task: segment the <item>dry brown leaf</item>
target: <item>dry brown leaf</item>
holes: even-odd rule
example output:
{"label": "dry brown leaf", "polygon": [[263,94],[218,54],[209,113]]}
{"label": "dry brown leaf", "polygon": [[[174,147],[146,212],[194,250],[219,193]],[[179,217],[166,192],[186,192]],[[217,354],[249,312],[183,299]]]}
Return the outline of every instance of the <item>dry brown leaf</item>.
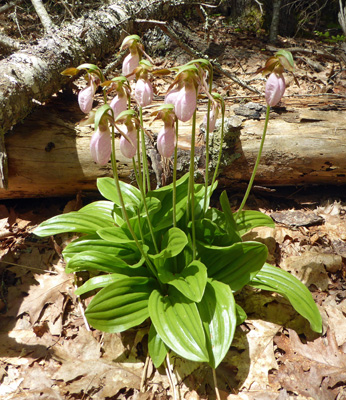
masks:
{"label": "dry brown leaf", "polygon": [[281,364],[277,374],[276,378],[285,389],[305,396],[309,396],[314,399],[335,400],[337,392],[330,389],[339,383],[346,381],[346,354],[340,351],[331,330],[328,330],[326,339],[321,337],[312,342],[305,344],[302,343],[295,331],[289,330],[289,337],[283,335],[275,337],[275,342],[279,349],[283,350],[285,353],[281,360]]}
{"label": "dry brown leaf", "polygon": [[[18,311],[18,316],[24,313],[28,313],[32,324],[37,322],[43,309],[46,304],[51,304],[59,302],[62,306],[65,294],[69,293],[72,289],[71,285],[72,277],[67,275],[62,271],[57,275],[46,274],[42,275],[38,274],[33,275],[38,282],[40,284],[38,285],[31,286],[28,292],[28,296],[25,297]],[[57,311],[61,313],[62,309]]]}

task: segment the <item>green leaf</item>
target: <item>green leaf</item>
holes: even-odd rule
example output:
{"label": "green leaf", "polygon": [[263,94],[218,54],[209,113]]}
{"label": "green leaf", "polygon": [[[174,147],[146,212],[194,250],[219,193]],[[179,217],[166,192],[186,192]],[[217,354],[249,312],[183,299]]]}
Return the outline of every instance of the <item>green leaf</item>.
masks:
{"label": "green leaf", "polygon": [[198,251],[200,256],[208,270],[208,276],[214,279],[229,285],[234,292],[239,290],[251,280],[258,272],[262,267],[266,259],[268,252],[267,248],[264,244],[257,242],[244,242],[236,243],[228,247],[207,246],[197,242]]}
{"label": "green leaf", "polygon": [[237,225],[233,217],[233,216],[226,191],[223,191],[220,197],[220,202],[222,209],[223,210],[226,222],[226,229],[227,233],[231,236],[233,242],[240,242],[241,240],[240,236],[237,229]]}
{"label": "green leaf", "polygon": [[166,345],[179,355],[191,361],[204,362],[209,362],[208,351],[206,345],[206,340],[202,322],[195,303],[189,300],[173,287],[169,287],[167,296],[162,295],[158,290],[154,290],[150,296],[149,301],[149,313],[153,324],[157,332]]}
{"label": "green leaf", "polygon": [[[114,179],[107,177],[97,178],[97,186],[99,191],[103,197],[115,203],[116,205],[121,206],[121,204],[115,184]],[[133,186],[124,182],[119,181],[119,183],[125,207],[134,210],[138,207],[141,200],[141,195],[139,190]]]}
{"label": "green leaf", "polygon": [[91,250],[115,256],[120,258],[130,264],[135,264],[141,259],[141,255],[136,245],[131,243],[119,243],[109,242],[102,239],[96,234],[84,236],[73,241],[67,245],[63,252],[64,259],[67,261],[74,256],[79,253]]}
{"label": "green leaf", "polygon": [[[173,210],[173,202],[172,198],[173,188],[172,184],[168,185],[147,193],[147,198],[154,197],[160,200],[161,206],[160,210],[152,216],[152,224],[155,231],[157,231],[172,226]],[[188,174],[186,174],[176,182],[176,219],[178,222],[184,214],[186,210],[187,201],[188,185]]]}
{"label": "green leaf", "polygon": [[176,256],[183,251],[184,247],[187,245],[188,241],[186,234],[179,228],[173,227],[167,231],[163,239],[162,244],[163,250],[159,253],[154,255],[150,255],[150,258],[154,260],[159,259],[164,259],[171,258]]}
{"label": "green leaf", "polygon": [[162,283],[166,283],[173,286],[189,299],[195,302],[201,301],[207,281],[207,270],[204,264],[197,260],[193,261],[187,266],[179,273],[172,273],[164,266],[158,270],[158,277]]}
{"label": "green leaf", "polygon": [[[80,271],[93,271],[93,270],[105,272],[118,273],[122,273],[129,276],[147,276],[145,268],[139,268],[144,264],[144,259],[142,258],[136,263],[132,265],[127,263],[122,259],[112,254],[108,254],[93,250],[89,250],[76,254],[71,258],[70,258],[66,266],[66,272],[68,273]],[[129,269],[128,273],[125,272]]]}
{"label": "green leaf", "polygon": [[124,331],[140,324],[149,317],[148,306],[148,300],[151,292],[155,289],[156,285],[155,281],[151,278],[137,277],[131,277],[118,280],[102,289],[91,301],[85,312],[87,319],[91,326],[102,331],[112,333]]}
{"label": "green leaf", "polygon": [[294,68],[294,60],[292,55],[290,51],[282,49],[277,52],[276,52],[275,56],[279,58],[281,63],[285,69],[286,69],[291,72],[293,72]]}
{"label": "green leaf", "polygon": [[251,281],[248,285],[261,289],[275,292],[286,298],[291,304],[296,311],[309,321],[312,329],[318,333],[322,333],[322,319],[319,311],[314,301],[310,292],[306,286],[295,277],[286,271],[266,263],[256,276]]}
{"label": "green leaf", "polygon": [[34,234],[41,237],[59,234],[68,232],[89,233],[94,233],[101,228],[114,226],[114,222],[112,222],[108,219],[101,218],[97,215],[89,215],[85,213],[75,212],[71,212],[53,217],[42,223],[34,230]]}
{"label": "green leaf", "polygon": [[236,304],[236,310],[237,322],[237,326],[241,324],[247,319],[247,315],[246,313],[241,306],[238,305],[240,304]]}
{"label": "green leaf", "polygon": [[97,216],[103,219],[108,220],[114,224],[114,221],[118,225],[123,224],[123,220],[120,216],[121,212],[118,208],[113,202],[109,201],[96,201],[85,206],[77,212]]}
{"label": "green leaf", "polygon": [[114,226],[110,228],[105,228],[97,230],[97,234],[103,239],[107,241],[118,243],[135,243],[135,242],[128,229],[127,226],[118,227]]}
{"label": "green leaf", "polygon": [[266,226],[271,228],[275,228],[275,222],[270,217],[263,213],[256,211],[247,210],[240,213],[236,222],[237,224],[237,229],[241,237],[252,229],[256,227]]}
{"label": "green leaf", "polygon": [[228,351],[232,342],[236,326],[237,319],[236,314],[235,303],[232,292],[229,286],[218,281],[210,280],[206,286],[203,298],[197,305],[198,310],[202,320],[207,340],[207,345],[209,356],[209,365],[215,369],[223,359]]}
{"label": "green leaf", "polygon": [[114,274],[109,274],[97,276],[93,277],[88,280],[81,286],[76,289],[75,292],[76,295],[79,296],[93,290],[102,288],[116,281],[125,277],[125,275],[116,273],[112,273]]}
{"label": "green leaf", "polygon": [[155,367],[159,368],[163,362],[167,354],[169,349],[165,344],[157,333],[153,324],[151,324],[149,332],[148,344],[148,348],[149,354],[152,360]]}

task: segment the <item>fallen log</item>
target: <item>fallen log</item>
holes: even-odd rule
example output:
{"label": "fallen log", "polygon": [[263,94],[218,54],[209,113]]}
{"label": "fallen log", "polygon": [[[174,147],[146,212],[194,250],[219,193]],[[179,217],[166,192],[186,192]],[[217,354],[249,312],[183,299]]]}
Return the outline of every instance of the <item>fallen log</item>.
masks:
{"label": "fallen log", "polygon": [[[5,138],[8,151],[9,182],[8,190],[0,189],[1,199],[34,197],[72,196],[81,191],[85,194],[96,192],[96,178],[111,175],[110,163],[103,167],[97,166],[91,159],[89,148],[90,138],[93,132],[92,128],[79,126],[84,116],[79,110],[75,97],[69,100],[59,95],[48,104],[39,108],[26,119],[23,124],[18,124]],[[346,184],[346,117],[344,101],[333,100],[332,107],[330,98],[327,103],[324,97],[304,99],[285,99],[282,107],[273,110],[261,161],[254,184],[268,186],[325,184],[338,185]],[[263,113],[259,120],[245,118],[240,115],[231,115],[231,106],[228,102],[226,109],[229,116],[219,178],[220,186],[227,187],[236,183],[244,183],[248,181],[255,162],[264,124]],[[189,165],[188,151],[191,126],[187,124],[181,124],[179,141],[181,149],[179,163],[180,174],[187,170]],[[118,168],[121,179],[129,182],[133,180],[132,164],[117,151]],[[211,143],[211,170],[216,163],[218,135],[214,133]],[[204,158],[205,149],[201,143],[195,160],[202,173],[205,169]],[[148,152],[149,163],[154,168],[157,154],[154,148]],[[202,103],[199,107],[197,119],[200,124],[207,106]],[[160,121],[155,121],[150,128],[153,135],[157,134],[160,128]],[[149,120],[150,107],[144,114],[144,120]],[[156,177],[153,172],[153,186]]]}
{"label": "fallen log", "polygon": [[124,37],[129,33],[134,33],[134,22],[136,18],[143,19],[156,19],[173,17],[182,11],[184,7],[195,4],[195,0],[134,0],[130,2],[123,0],[114,1],[109,6],[100,8],[77,20],[62,29],[56,29],[35,44],[13,54],[9,57],[0,61],[0,187],[6,187],[6,153],[3,136],[14,125],[25,118],[37,105],[46,101],[64,85],[70,80],[66,77],[61,76],[61,71],[72,66],[77,66],[85,62],[95,63],[105,58],[105,55],[115,53]]}

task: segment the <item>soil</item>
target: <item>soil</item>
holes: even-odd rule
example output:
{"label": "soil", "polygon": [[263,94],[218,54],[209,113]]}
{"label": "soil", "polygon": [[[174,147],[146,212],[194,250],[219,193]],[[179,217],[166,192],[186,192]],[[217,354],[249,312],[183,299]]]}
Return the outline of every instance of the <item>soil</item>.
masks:
{"label": "soil", "polygon": [[[3,201],[0,205],[0,384],[0,399],[171,399],[175,391],[184,399],[216,398],[211,371],[206,365],[188,362],[177,356],[170,356],[176,382],[175,390],[164,367],[156,370],[151,363],[146,364],[148,328],[146,324],[121,334],[106,334],[90,329],[85,320],[83,311],[91,299],[81,300],[74,295],[74,286],[85,279],[85,274],[65,275],[61,250],[73,237],[69,235],[40,239],[31,232],[39,223],[56,214],[76,210],[93,199],[81,195],[74,198],[59,198]],[[269,262],[289,271],[308,286],[321,312],[324,328],[321,336],[311,331],[308,323],[280,296],[245,289],[237,299],[248,314],[246,322],[238,327],[231,349],[216,371],[221,399],[346,399],[346,188],[330,185],[322,187],[290,187],[284,188],[254,187],[246,208],[259,210],[273,217],[276,223],[276,229],[258,229],[251,233],[251,239],[263,241],[269,248]],[[212,16],[208,42],[202,21],[187,21],[187,26],[198,36],[201,48],[209,49],[223,67],[262,92],[264,84],[263,76],[255,73],[270,55],[265,31],[243,31],[220,16]],[[334,99],[345,99],[346,75],[345,65],[337,57],[341,44],[323,42],[316,38],[304,39],[279,37],[278,48],[305,48],[312,52],[294,54],[296,65],[295,75],[301,87],[296,86],[293,76],[289,76],[286,96],[299,101],[299,96],[318,95],[332,107]],[[26,1],[16,8],[9,24],[3,25],[8,16],[1,15],[3,33],[18,38],[15,15],[21,27],[24,43],[42,34],[36,25],[37,19]],[[156,65],[169,67],[192,59],[181,48],[161,35],[169,44],[164,55],[161,48],[152,47],[158,31],[146,34],[145,44]],[[220,93],[237,104],[262,99],[223,75],[217,75],[215,86]],[[234,210],[238,207],[244,191],[228,188],[229,199]],[[140,383],[146,368],[146,380]]]}

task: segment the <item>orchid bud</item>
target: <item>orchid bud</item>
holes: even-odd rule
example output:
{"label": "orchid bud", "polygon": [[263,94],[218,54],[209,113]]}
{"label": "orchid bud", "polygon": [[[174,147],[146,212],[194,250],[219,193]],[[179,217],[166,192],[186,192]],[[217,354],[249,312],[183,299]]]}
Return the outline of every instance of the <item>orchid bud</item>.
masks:
{"label": "orchid bud", "polygon": [[90,144],[90,149],[93,160],[99,165],[103,165],[107,164],[110,158],[111,152],[111,136],[108,124],[104,125],[100,124],[97,129],[92,136]]}
{"label": "orchid bud", "polygon": [[126,110],[127,110],[128,103],[127,102],[127,97],[124,93],[122,96],[121,93],[118,93],[112,100],[110,104],[110,106],[113,110],[114,114],[114,118],[115,118],[122,112]]}
{"label": "orchid bud", "polygon": [[165,103],[170,103],[175,106],[174,110],[177,117],[180,121],[185,122],[190,120],[197,106],[197,95],[196,90],[193,84],[187,82],[179,89],[174,89],[169,92],[168,93],[165,98]]}
{"label": "orchid bud", "polygon": [[135,91],[135,98],[138,103],[142,108],[151,104],[153,100],[153,88],[151,82],[147,79],[140,79],[136,82]]}
{"label": "orchid bud", "polygon": [[[210,110],[209,117],[209,133],[213,132],[215,128],[216,123],[219,113],[219,107],[214,104],[213,104]],[[207,126],[207,114],[204,115],[203,123],[205,126],[206,128]]]}
{"label": "orchid bud", "polygon": [[91,111],[93,102],[93,97],[96,91],[97,87],[92,78],[91,77],[88,84],[85,88],[81,89],[79,93],[78,94],[78,101],[81,111],[87,114]]}
{"label": "orchid bud", "polygon": [[159,133],[157,139],[157,146],[159,153],[163,156],[168,158],[172,156],[173,155],[176,142],[175,131],[174,124],[165,124],[164,126]]}
{"label": "orchid bud", "polygon": [[266,82],[265,95],[266,101],[269,106],[274,106],[279,103],[285,91],[285,81],[282,74],[278,74],[274,72],[273,73],[272,72]]}
{"label": "orchid bud", "polygon": [[129,81],[134,79],[136,74],[132,73],[139,65],[140,57],[138,52],[137,50],[133,52],[129,53],[125,58],[122,65],[122,73],[125,77],[126,76]]}
{"label": "orchid bud", "polygon": [[124,126],[124,130],[122,135],[120,139],[120,150],[124,157],[131,159],[135,156],[137,149],[137,131],[134,125],[130,124],[129,127],[125,125]]}

